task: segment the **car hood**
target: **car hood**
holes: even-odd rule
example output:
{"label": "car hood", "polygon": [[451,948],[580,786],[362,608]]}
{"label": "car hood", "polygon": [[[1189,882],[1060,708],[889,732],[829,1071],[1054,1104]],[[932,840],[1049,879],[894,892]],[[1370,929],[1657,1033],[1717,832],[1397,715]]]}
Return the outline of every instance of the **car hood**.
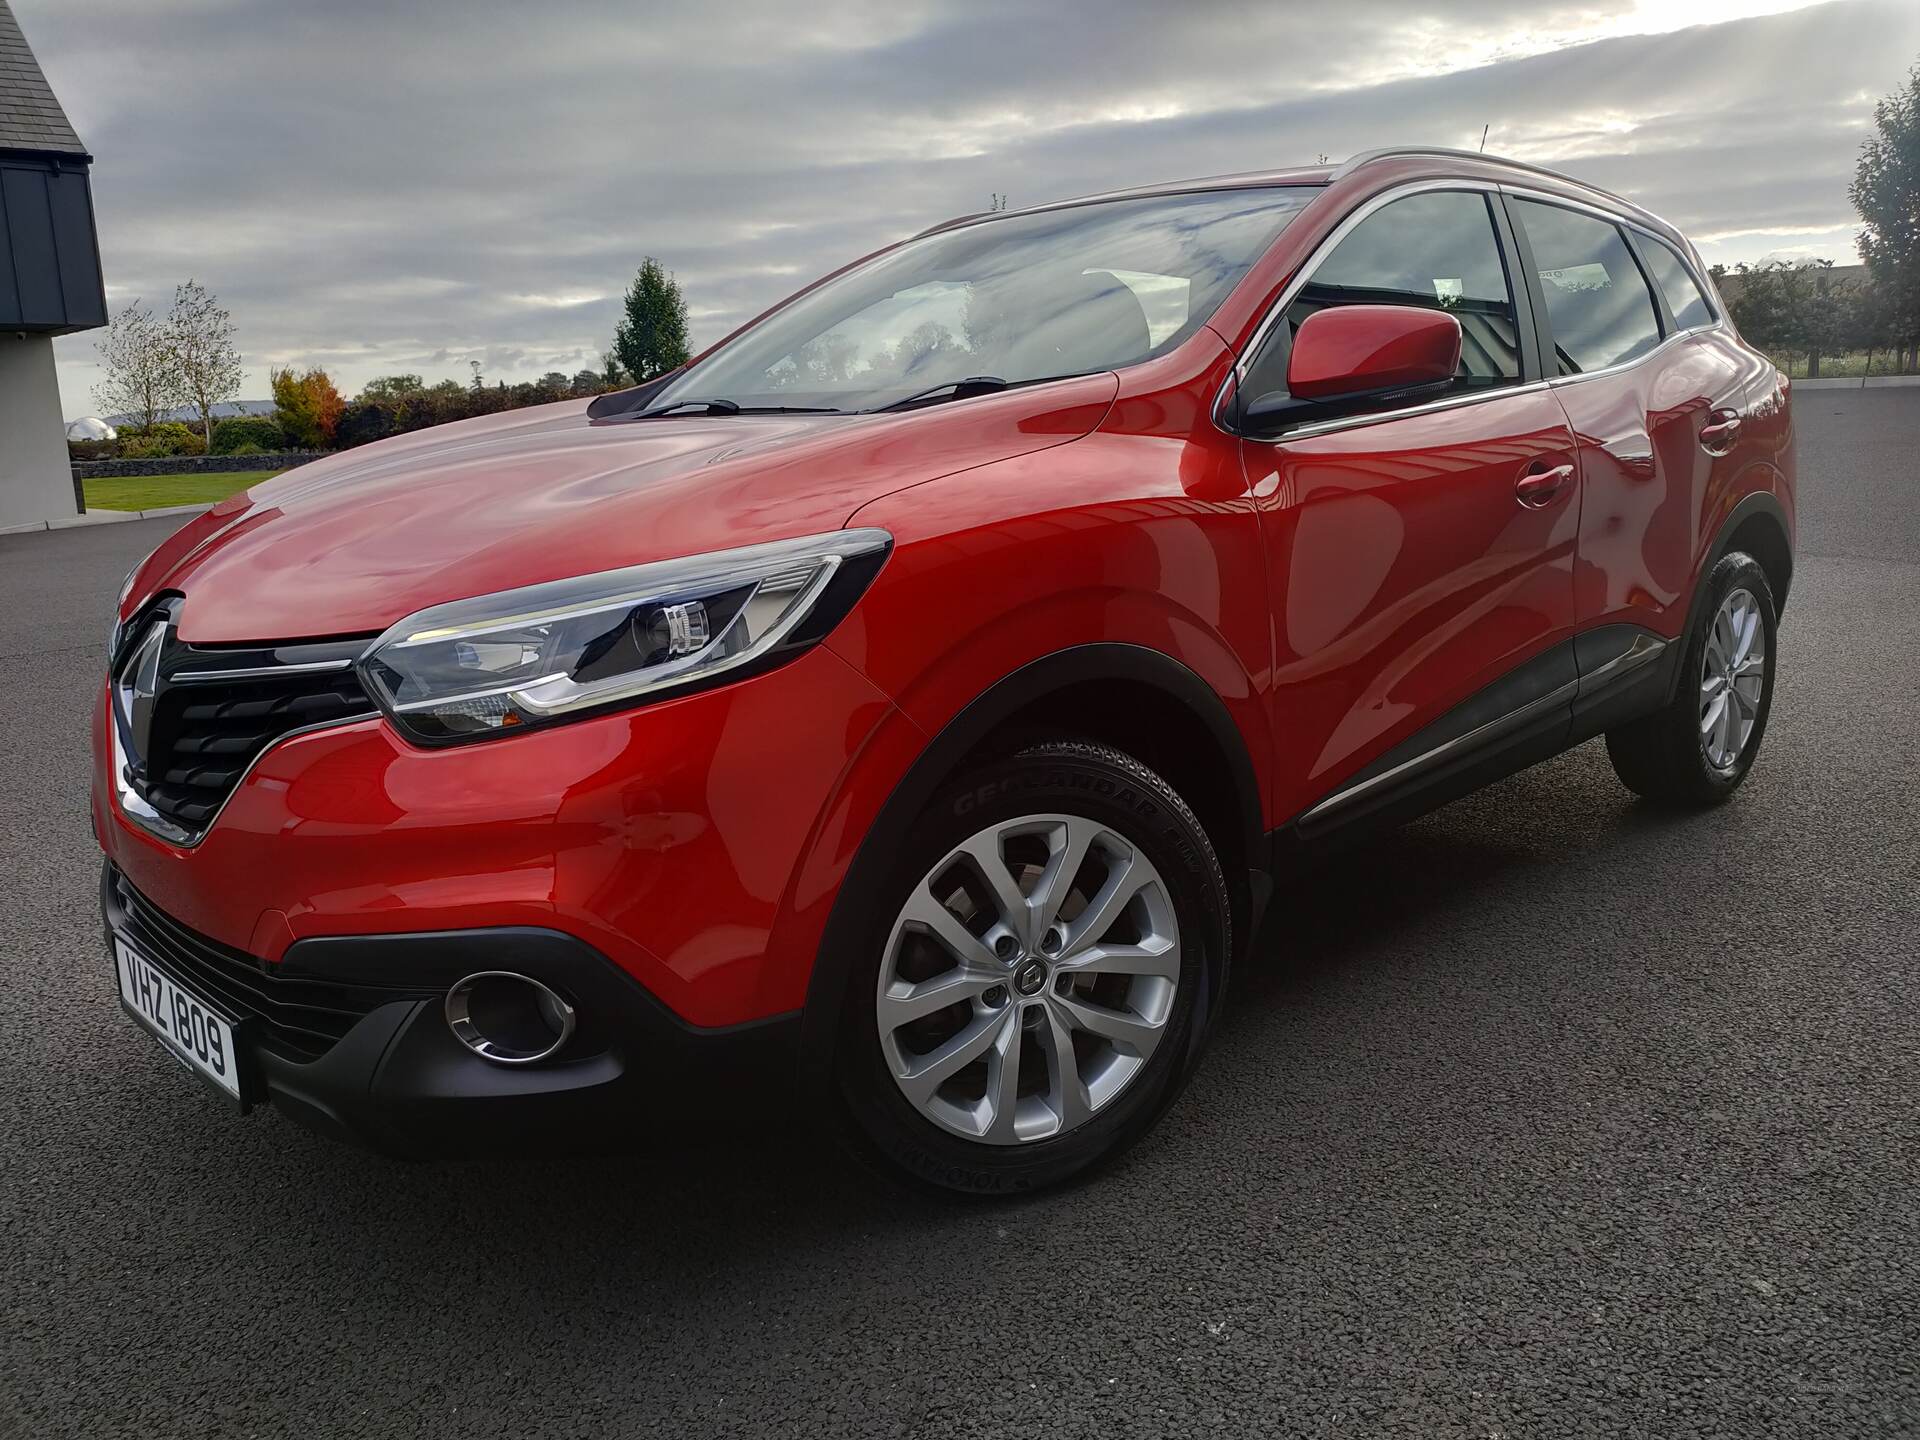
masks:
{"label": "car hood", "polygon": [[896,415],[679,417],[590,421],[584,402],[572,401],[437,427],[313,462],[223,502],[170,537],[136,572],[120,605],[123,618],[159,589],[181,591],[180,635],[200,644],[372,633],[425,606],[532,583],[840,528],[857,509],[884,494],[966,468],[1068,442],[1096,428],[1118,389],[1117,377],[1104,373]]}

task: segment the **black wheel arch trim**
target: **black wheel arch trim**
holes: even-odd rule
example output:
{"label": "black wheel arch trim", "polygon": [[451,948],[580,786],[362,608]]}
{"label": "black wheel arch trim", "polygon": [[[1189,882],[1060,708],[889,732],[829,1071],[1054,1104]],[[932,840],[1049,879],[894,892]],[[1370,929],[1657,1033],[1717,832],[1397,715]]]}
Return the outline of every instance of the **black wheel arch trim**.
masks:
{"label": "black wheel arch trim", "polygon": [[1166,653],[1131,643],[1101,642],[1076,646],[1036,659],[1003,678],[973,700],[939,731],[895,788],[859,848],[840,885],[813,966],[800,1025],[801,1062],[810,1076],[820,1078],[829,1072],[837,1024],[864,925],[871,919],[865,904],[924,808],[967,756],[1002,723],[1035,702],[1076,685],[1105,681],[1127,681],[1154,687],[1187,706],[1208,730],[1232,774],[1246,861],[1253,869],[1252,897],[1256,906],[1267,890],[1265,868],[1267,853],[1257,772],[1242,735],[1217,691],[1195,672]]}
{"label": "black wheel arch trim", "polygon": [[[1694,579],[1694,589],[1688,605],[1687,618],[1678,646],[1684,648],[1687,637],[1692,635],[1707,599],[1707,580],[1716,566],[1733,550],[1734,537],[1752,520],[1762,516],[1777,529],[1779,541],[1791,567],[1796,558],[1785,508],[1774,494],[1763,490],[1748,495],[1734,507],[1716,533],[1714,540]],[[1776,624],[1784,611],[1789,586],[1783,584],[1773,595]],[[1677,683],[1679,671],[1676,667],[1672,680]],[[1753,557],[1765,568],[1761,556]]]}

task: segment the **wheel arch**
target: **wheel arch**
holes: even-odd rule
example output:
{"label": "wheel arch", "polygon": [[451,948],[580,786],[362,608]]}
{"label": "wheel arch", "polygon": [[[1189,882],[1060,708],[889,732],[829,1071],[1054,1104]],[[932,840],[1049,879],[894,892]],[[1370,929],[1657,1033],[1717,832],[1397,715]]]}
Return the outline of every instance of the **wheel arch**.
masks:
{"label": "wheel arch", "polygon": [[[1787,511],[1775,494],[1759,490],[1746,496],[1727,514],[1696,572],[1684,631],[1674,653],[1675,660],[1700,621],[1707,594],[1706,578],[1727,554],[1739,551],[1751,554],[1766,574],[1778,617],[1782,613],[1793,575],[1794,557]],[[1680,682],[1680,668],[1676,663],[1667,684],[1669,699]]]}
{"label": "wheel arch", "polygon": [[[1163,652],[1134,644],[1101,642],[1074,646],[1030,662],[1000,680],[962,709],[930,742],[892,791],[848,866],[829,914],[810,975],[801,1026],[801,1065],[817,1077],[830,1068],[835,1032],[874,893],[912,826],[942,784],[970,765],[1011,752],[1042,736],[1099,740],[1123,749],[1157,771],[1193,806],[1215,843],[1230,883],[1240,944],[1250,934],[1266,890],[1264,837],[1258,769],[1225,703],[1199,674]],[[1068,705],[1085,706],[1089,700],[1107,701],[1103,717],[1067,722]]]}

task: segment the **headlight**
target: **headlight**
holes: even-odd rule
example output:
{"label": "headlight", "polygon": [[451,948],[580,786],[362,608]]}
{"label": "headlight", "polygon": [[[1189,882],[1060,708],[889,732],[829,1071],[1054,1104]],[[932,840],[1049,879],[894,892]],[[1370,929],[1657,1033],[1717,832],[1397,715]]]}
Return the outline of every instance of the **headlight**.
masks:
{"label": "headlight", "polygon": [[357,662],[364,684],[396,724],[415,739],[432,744],[496,734],[693,689],[767,668],[821,638],[847,613],[877,571],[892,543],[886,531],[845,531],[590,575],[436,606],[397,622]]}

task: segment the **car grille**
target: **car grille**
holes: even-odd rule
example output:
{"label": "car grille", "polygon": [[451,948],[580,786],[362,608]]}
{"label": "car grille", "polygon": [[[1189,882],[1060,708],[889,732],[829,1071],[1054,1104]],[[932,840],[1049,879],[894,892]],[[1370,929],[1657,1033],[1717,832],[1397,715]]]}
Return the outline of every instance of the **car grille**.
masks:
{"label": "car grille", "polygon": [[140,894],[117,868],[109,867],[106,879],[108,920],[135,948],[178,975],[181,981],[243,1022],[251,1021],[259,1040],[294,1058],[313,1061],[326,1053],[351,1027],[379,1006],[397,1000],[428,998],[438,991],[351,983],[279,973],[279,967],[205,937],[166,914]]}
{"label": "car grille", "polygon": [[235,788],[248,767],[271,744],[294,731],[372,713],[372,704],[351,672],[335,676],[290,676],[285,679],[171,687],[157,706],[152,742],[136,786],[154,808],[189,831],[202,831]]}
{"label": "car grille", "polygon": [[312,642],[266,647],[197,647],[180,641],[173,627],[174,602],[163,603],[131,629],[125,654],[117,657],[113,686],[116,723],[127,759],[122,781],[155,814],[133,816],[168,839],[191,844],[201,836],[257,758],[273,743],[295,732],[372,715],[377,710],[350,666],[367,641],[360,639]]}

